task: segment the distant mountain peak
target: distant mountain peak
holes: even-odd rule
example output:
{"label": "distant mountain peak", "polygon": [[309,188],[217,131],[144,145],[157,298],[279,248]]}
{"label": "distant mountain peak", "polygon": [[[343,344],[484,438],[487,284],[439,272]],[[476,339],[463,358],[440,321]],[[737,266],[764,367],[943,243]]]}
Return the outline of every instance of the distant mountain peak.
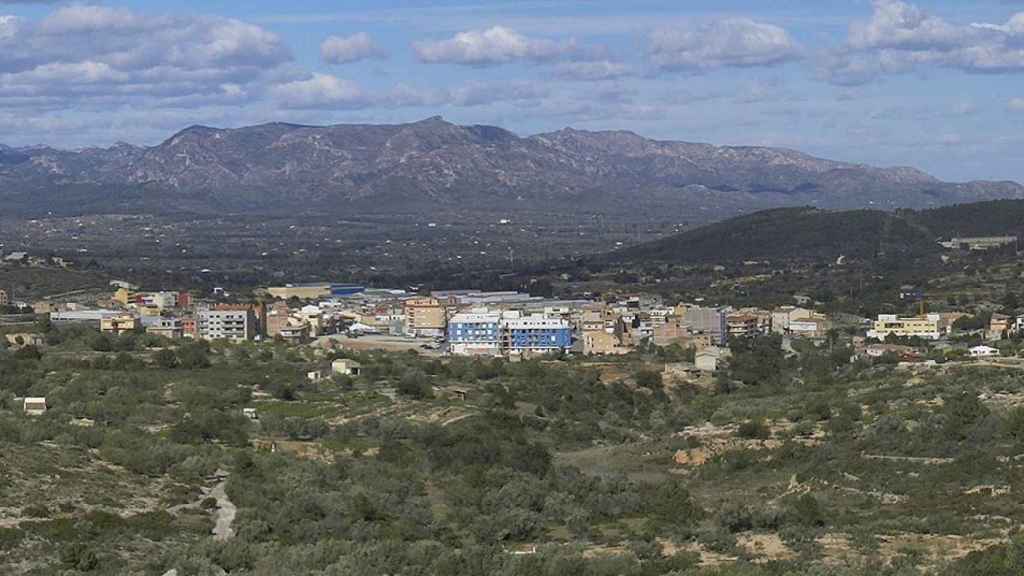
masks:
{"label": "distant mountain peak", "polygon": [[446,121],[442,115],[436,115],[411,123],[418,125],[455,125],[447,121]]}

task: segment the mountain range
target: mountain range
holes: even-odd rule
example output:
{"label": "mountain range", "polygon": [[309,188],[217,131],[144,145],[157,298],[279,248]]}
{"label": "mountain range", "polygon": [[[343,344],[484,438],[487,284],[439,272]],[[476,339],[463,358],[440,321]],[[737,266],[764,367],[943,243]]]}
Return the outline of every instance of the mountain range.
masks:
{"label": "mountain range", "polygon": [[106,212],[193,213],[238,212],[255,214],[417,212],[428,214],[468,214],[498,211],[539,211],[626,214],[708,221],[763,208],[808,205],[825,208],[919,208],[998,198],[1024,198],[1024,187],[1013,182],[946,183],[911,167],[882,168],[822,159],[788,149],[651,140],[627,131],[587,131],[568,129],[525,137],[494,126],[460,126],[436,117],[409,124],[309,126],[275,123],[232,129],[191,126],[152,148],[119,143],[111,147],[68,150],[42,146],[21,149],[0,145],[0,200],[8,213],[102,213]]}

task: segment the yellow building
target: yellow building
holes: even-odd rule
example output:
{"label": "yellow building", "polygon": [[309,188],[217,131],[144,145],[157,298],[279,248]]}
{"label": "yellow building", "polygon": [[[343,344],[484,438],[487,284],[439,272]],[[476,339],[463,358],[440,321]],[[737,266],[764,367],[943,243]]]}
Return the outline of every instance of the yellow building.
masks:
{"label": "yellow building", "polygon": [[136,294],[134,291],[124,287],[122,287],[114,292],[113,300],[124,306],[127,306],[135,301]]}
{"label": "yellow building", "polygon": [[123,316],[105,317],[100,320],[100,326],[101,332],[107,333],[111,333],[116,335],[134,331],[136,328],[136,320],[133,316]]}
{"label": "yellow building", "polygon": [[434,298],[415,298],[404,302],[404,313],[407,333],[413,336],[437,337],[444,336],[447,324],[446,308],[440,301]]}
{"label": "yellow building", "polygon": [[598,330],[585,330],[581,332],[582,352],[587,355],[620,355],[629,353],[631,348],[622,344],[619,337],[615,334],[602,329]]}
{"label": "yellow building", "polygon": [[57,310],[57,306],[53,303],[49,301],[45,300],[41,300],[33,303],[33,312],[36,314],[49,314]]}
{"label": "yellow building", "polygon": [[930,340],[938,340],[943,336],[940,328],[941,318],[939,314],[929,314],[925,316],[911,317],[899,317],[895,315],[879,315],[872,330],[868,331],[867,336],[883,340],[890,335],[894,335],[898,337],[917,337]]}
{"label": "yellow building", "polygon": [[293,298],[301,300],[315,300],[331,296],[331,285],[327,283],[320,283],[316,284],[302,284],[288,285],[277,287],[270,287],[266,289],[269,294],[274,297],[279,299],[286,300]]}

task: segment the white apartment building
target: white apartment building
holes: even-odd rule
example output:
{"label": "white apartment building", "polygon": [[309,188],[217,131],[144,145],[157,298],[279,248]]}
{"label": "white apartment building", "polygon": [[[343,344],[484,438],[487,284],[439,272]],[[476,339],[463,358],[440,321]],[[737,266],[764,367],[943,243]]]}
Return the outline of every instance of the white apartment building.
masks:
{"label": "white apartment building", "polygon": [[197,315],[197,329],[199,337],[208,340],[222,339],[237,342],[252,340],[256,334],[256,318],[252,310],[246,306],[225,306],[217,308],[200,310]]}
{"label": "white apartment building", "polygon": [[178,293],[174,292],[149,292],[140,294],[140,304],[144,307],[160,309],[161,310],[173,308],[177,306]]}

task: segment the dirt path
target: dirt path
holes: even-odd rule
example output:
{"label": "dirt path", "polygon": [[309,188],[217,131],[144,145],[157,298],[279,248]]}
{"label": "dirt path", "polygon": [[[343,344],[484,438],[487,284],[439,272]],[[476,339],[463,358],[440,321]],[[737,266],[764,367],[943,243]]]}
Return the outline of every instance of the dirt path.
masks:
{"label": "dirt path", "polygon": [[446,427],[450,425],[468,418],[477,415],[476,413],[466,413],[449,419],[441,423],[441,427]]}
{"label": "dirt path", "polygon": [[865,459],[874,460],[879,460],[897,462],[904,462],[928,465],[941,465],[953,463],[955,460],[952,458],[926,457],[915,457],[888,455],[868,454],[862,453],[861,457]]}
{"label": "dirt path", "polygon": [[237,513],[237,507],[231,502],[226,493],[226,478],[220,481],[211,491],[210,496],[217,500],[217,509],[215,526],[213,530],[214,540],[222,542],[230,539],[236,534],[232,526]]}

